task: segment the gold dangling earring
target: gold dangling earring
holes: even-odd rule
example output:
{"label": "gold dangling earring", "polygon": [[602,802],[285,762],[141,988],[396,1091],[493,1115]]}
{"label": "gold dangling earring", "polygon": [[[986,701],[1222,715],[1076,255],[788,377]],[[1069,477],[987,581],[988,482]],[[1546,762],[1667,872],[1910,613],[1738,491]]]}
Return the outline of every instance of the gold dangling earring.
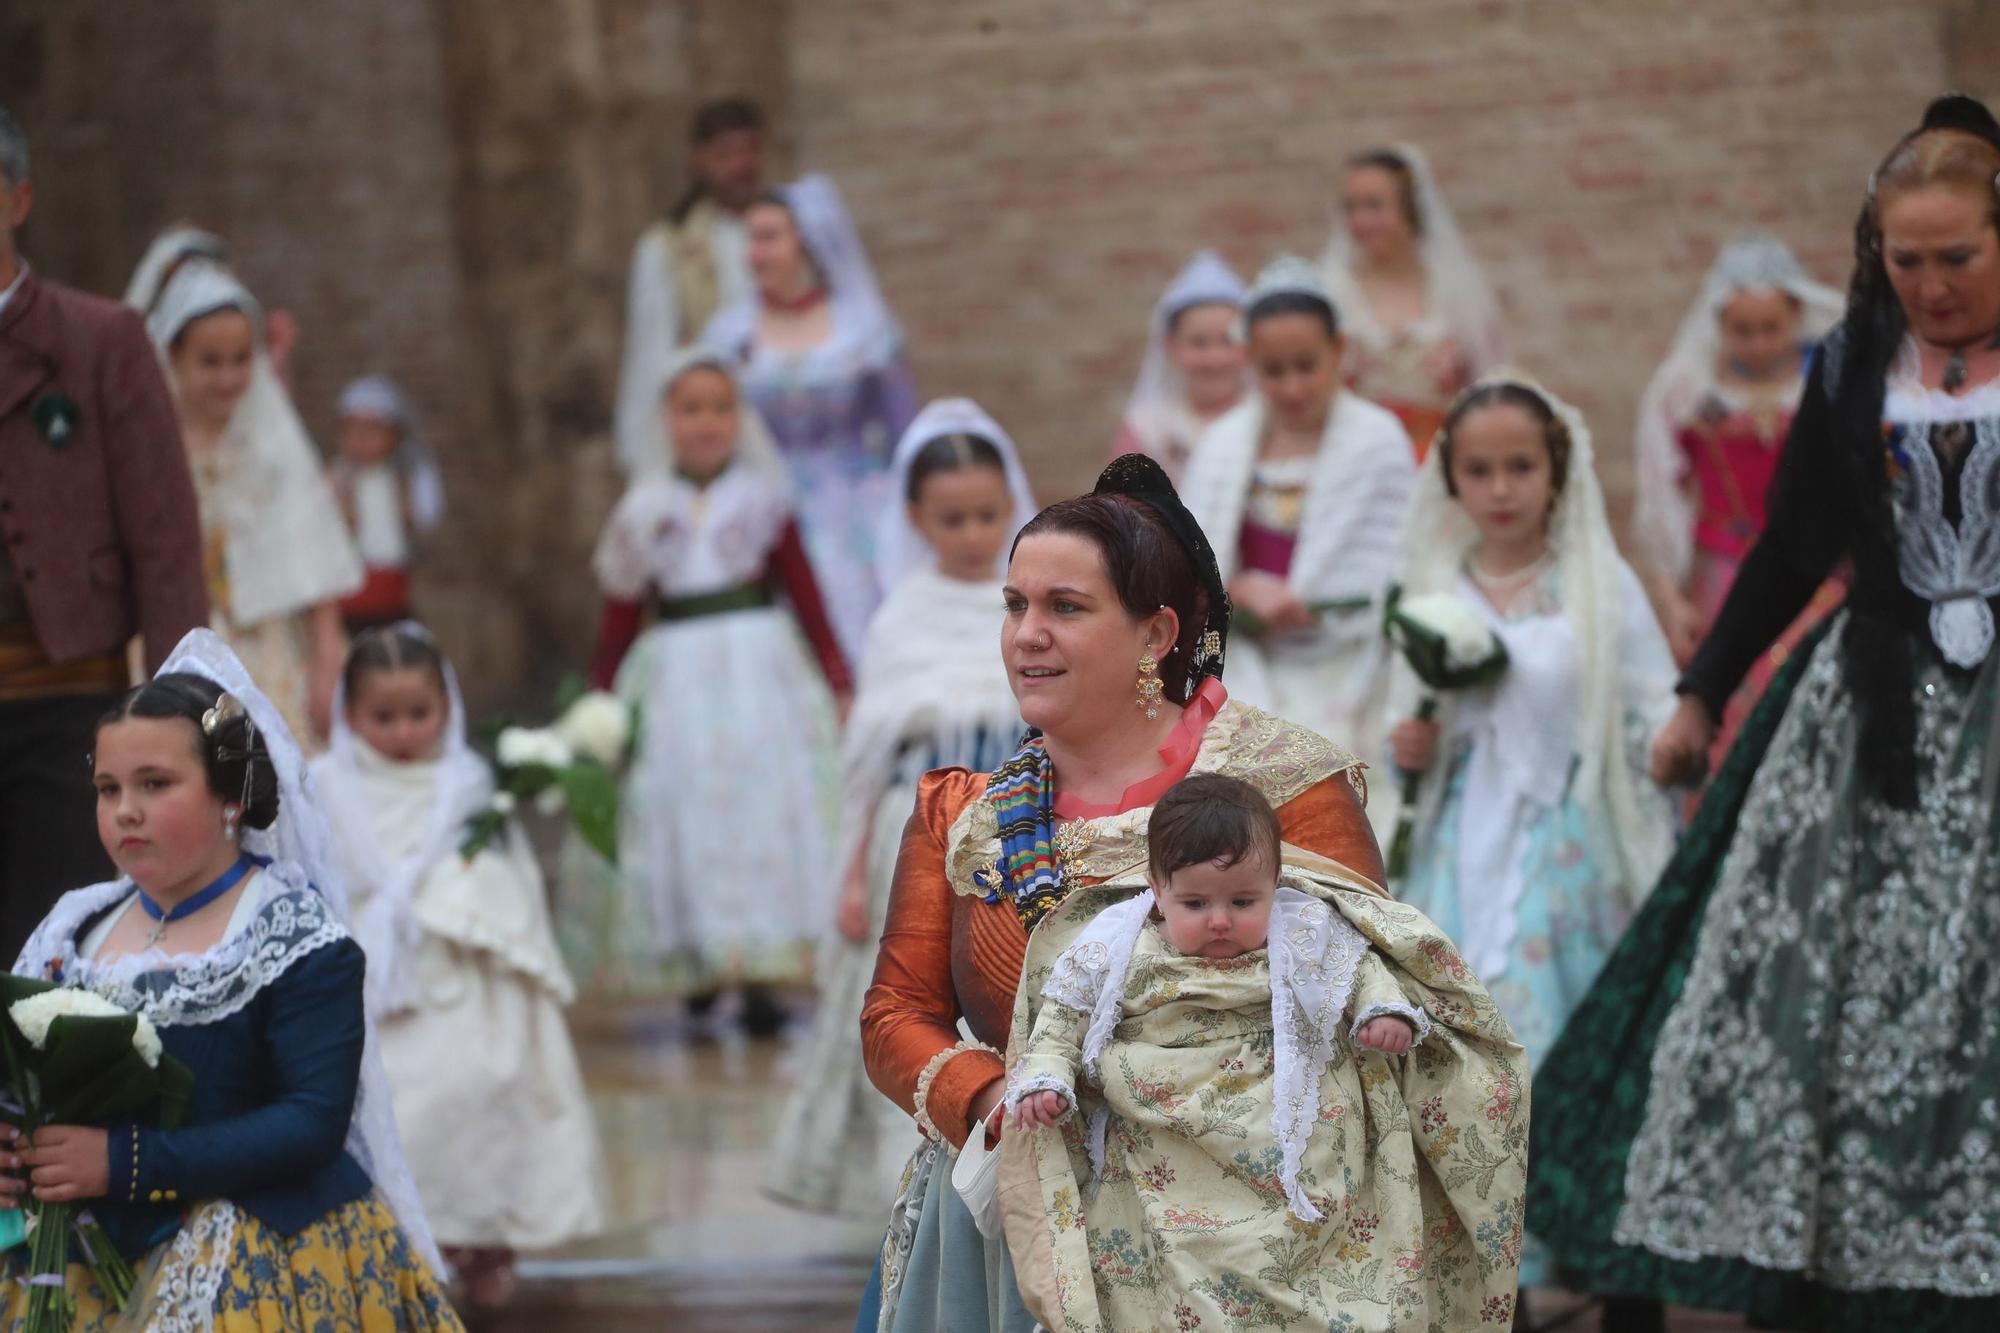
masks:
{"label": "gold dangling earring", "polygon": [[1159,705],[1164,686],[1157,673],[1158,663],[1151,651],[1146,651],[1139,660],[1136,706],[1144,709],[1148,719],[1156,719],[1159,714]]}

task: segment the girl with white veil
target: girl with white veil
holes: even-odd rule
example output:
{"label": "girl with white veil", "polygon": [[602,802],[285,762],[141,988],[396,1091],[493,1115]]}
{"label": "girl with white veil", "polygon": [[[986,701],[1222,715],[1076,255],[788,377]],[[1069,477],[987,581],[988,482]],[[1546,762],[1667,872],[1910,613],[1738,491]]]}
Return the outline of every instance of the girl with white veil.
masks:
{"label": "girl with white veil", "polygon": [[364,587],[340,603],[343,622],[350,633],[407,620],[411,614],[411,569],[414,547],[437,528],[444,516],[445,496],[441,469],[422,432],[407,393],[387,375],[370,374],[350,382],[339,396],[337,452],[328,469],[329,480],[351,530],[365,568]]}
{"label": "girl with white veil", "polygon": [[[336,855],[353,903],[354,931],[368,958],[366,1000],[393,1083],[396,1109],[430,1219],[476,1307],[499,1305],[513,1285],[513,1252],[549,1248],[601,1232],[606,1220],[601,1150],[562,1012],[575,991],[555,945],[540,869],[524,836],[513,824],[472,856],[461,853],[469,821],[491,808],[495,787],[487,762],[471,748],[456,673],[423,626],[406,623],[365,631],[352,645],[341,681],[329,750],[310,765],[315,791],[330,816]],[[512,1162],[504,1174],[491,1169],[497,1153]]]}
{"label": "girl with white veil", "polygon": [[831,179],[814,173],[771,194],[745,211],[754,291],[716,313],[701,341],[730,360],[750,404],[771,430],[797,490],[801,530],[846,656],[859,654],[868,621],[883,593],[874,573],[873,549],[881,517],[893,504],[886,473],[890,450],[916,412],[917,402],[903,355],[901,333],[884,300],[862,242]]}
{"label": "girl with white veil", "polygon": [[[441,1266],[397,1137],[389,1093],[364,1007],[364,954],[348,932],[342,879],[297,746],[276,709],[217,635],[200,629],[187,636],[153,681],[130,692],[98,727],[93,758],[101,833],[121,878],[67,893],[34,933],[13,970],[90,991],[152,1021],[166,1050],[195,1071],[190,1120],[180,1127],[43,1128],[22,1156],[44,1201],[85,1201],[139,1276],[130,1308],[115,1312],[82,1267],[70,1268],[79,1333],[171,1328],[305,1326],[315,1317],[345,1326],[407,1330],[461,1327],[440,1289]],[[15,1328],[28,1288],[9,1280],[0,1294],[0,1327]],[[5,1176],[0,1198],[28,1187]]]}
{"label": "girl with white veil", "polygon": [[926,405],[898,443],[891,474],[900,503],[885,516],[878,552],[888,597],[870,625],[842,747],[841,816],[832,865],[840,868],[839,882],[820,886],[838,893],[834,920],[818,956],[819,1009],[816,1035],[780,1130],[766,1189],[781,1200],[809,1210],[879,1217],[893,1199],[897,1177],[916,1140],[908,1115],[871,1085],[863,1065],[859,1018],[874,969],[901,837],[923,773],[947,766],[985,772],[1017,749],[1023,727],[1004,664],[993,649],[1003,624],[1002,561],[1014,535],[1036,512],[1014,445],[1000,425],[969,399],[945,399]]}
{"label": "girl with white veil", "polygon": [[1181,494],[1215,551],[1235,612],[1230,682],[1233,694],[1367,755],[1375,747],[1383,648],[1375,607],[1393,575],[1397,531],[1417,469],[1408,437],[1393,414],[1340,385],[1346,341],[1342,319],[1313,266],[1288,256],[1266,267],[1246,300],[1247,345],[1257,390],[1203,433],[1190,462]]}
{"label": "girl with white veil", "polygon": [[[1810,352],[1844,313],[1844,296],[1810,278],[1785,244],[1769,234],[1751,233],[1738,238],[1720,253],[1642,398],[1633,437],[1637,480],[1632,533],[1677,661],[1685,666],[1723,603],[1744,557],[1764,527],[1767,499],[1779,453],[1804,389]],[[1770,677],[1805,633],[1840,601],[1841,585],[1831,580],[1790,632],[1764,655],[1732,701],[1714,753],[1718,759]]]}
{"label": "girl with white veil", "polygon": [[1506,341],[1494,293],[1444,200],[1426,156],[1412,145],[1398,144],[1371,149],[1348,159],[1338,219],[1320,265],[1353,344],[1346,369],[1356,391],[1390,409],[1401,419],[1420,452],[1428,447],[1449,403],[1466,384],[1505,361]]}
{"label": "girl with white veil", "polygon": [[259,305],[232,272],[208,260],[192,257],[175,268],[147,322],[174,391],[200,506],[214,626],[273,698],[293,734],[310,747],[326,732],[344,648],[338,601],[361,586],[364,572],[312,443],[262,349]]}
{"label": "girl with white veil", "polygon": [[1245,286],[1216,252],[1204,249],[1190,260],[1161,297],[1152,314],[1145,356],[1112,453],[1140,452],[1156,459],[1177,484],[1197,438],[1207,426],[1239,402],[1247,390],[1246,361],[1240,327]]}
{"label": "girl with white veil", "polygon": [[[1424,685],[1400,659],[1393,670],[1389,709],[1397,768],[1423,774],[1408,873],[1392,890],[1437,922],[1485,984],[1534,1064],[1545,1055],[1666,862],[1674,838],[1671,802],[1647,777],[1650,742],[1674,708],[1675,668],[1640,582],[1617,553],[1597,479],[1589,430],[1576,410],[1530,381],[1505,376],[1481,380],[1456,402],[1424,464],[1400,540],[1399,581],[1402,597],[1453,595],[1508,649],[1508,665],[1496,683],[1444,694],[1435,721],[1416,720]],[[1376,815],[1378,829],[1394,824],[1397,803],[1385,782]],[[1545,1281],[1531,1255],[1524,1285]]]}
{"label": "girl with white veil", "polygon": [[851,678],[801,539],[795,491],[724,357],[692,347],[667,366],[657,398],[670,465],[642,468],[606,524],[593,559],[605,606],[592,680],[638,708],[641,719],[625,783],[616,871],[577,855],[559,928],[571,967],[594,997],[684,995],[701,1003],[724,988],[743,992],[745,1027],[766,1036],[784,1024],[772,989],[803,984],[824,906],[837,696],[847,695]]}

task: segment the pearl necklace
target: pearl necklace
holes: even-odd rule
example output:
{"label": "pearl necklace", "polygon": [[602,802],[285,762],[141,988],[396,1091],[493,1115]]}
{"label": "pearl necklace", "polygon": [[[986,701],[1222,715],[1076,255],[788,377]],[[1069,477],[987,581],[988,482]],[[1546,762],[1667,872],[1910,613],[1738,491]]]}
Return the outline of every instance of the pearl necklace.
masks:
{"label": "pearl necklace", "polygon": [[1551,561],[1551,554],[1546,551],[1533,561],[1517,570],[1502,574],[1491,574],[1481,569],[1475,559],[1467,557],[1466,569],[1473,582],[1485,592],[1502,595],[1514,593],[1528,586],[1547,569]]}

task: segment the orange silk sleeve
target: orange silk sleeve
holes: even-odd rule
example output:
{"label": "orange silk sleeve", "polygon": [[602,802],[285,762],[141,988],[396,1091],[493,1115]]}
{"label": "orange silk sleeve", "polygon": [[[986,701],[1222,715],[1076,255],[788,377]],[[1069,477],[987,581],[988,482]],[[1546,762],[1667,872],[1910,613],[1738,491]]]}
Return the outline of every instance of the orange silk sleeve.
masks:
{"label": "orange silk sleeve", "polygon": [[[984,790],[985,776],[954,769],[927,774],[920,783],[915,807],[902,837],[877,964],[860,1019],[864,1062],[871,1080],[882,1093],[914,1115],[916,1086],[925,1067],[937,1054],[962,1040],[956,1025],[961,1013],[955,987],[952,958],[953,922],[958,897],[949,881],[945,866],[946,834],[959,813]],[[971,1050],[948,1061],[931,1081],[926,1108],[934,1125],[955,1144],[970,1133],[971,1107],[980,1090],[1006,1072],[1000,1057]]]}
{"label": "orange silk sleeve", "polygon": [[1338,862],[1382,885],[1386,879],[1382,855],[1362,800],[1346,771],[1327,777],[1278,809],[1284,841]]}

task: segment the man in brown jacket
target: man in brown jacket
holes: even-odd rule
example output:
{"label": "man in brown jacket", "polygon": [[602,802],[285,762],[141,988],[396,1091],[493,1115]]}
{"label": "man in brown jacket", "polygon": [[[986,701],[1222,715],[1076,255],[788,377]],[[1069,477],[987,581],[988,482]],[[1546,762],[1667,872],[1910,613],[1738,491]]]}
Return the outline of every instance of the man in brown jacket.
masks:
{"label": "man in brown jacket", "polygon": [[11,118],[0,107],[0,968],[10,967],[26,937],[60,892],[111,877],[113,869],[97,838],[89,756],[95,723],[127,684],[126,644],[139,633],[151,671],[187,631],[208,621],[208,606],[197,504],[175,413],[153,349],[138,317],[120,304],[64,288],[31,272],[13,242],[33,202],[26,140]]}

